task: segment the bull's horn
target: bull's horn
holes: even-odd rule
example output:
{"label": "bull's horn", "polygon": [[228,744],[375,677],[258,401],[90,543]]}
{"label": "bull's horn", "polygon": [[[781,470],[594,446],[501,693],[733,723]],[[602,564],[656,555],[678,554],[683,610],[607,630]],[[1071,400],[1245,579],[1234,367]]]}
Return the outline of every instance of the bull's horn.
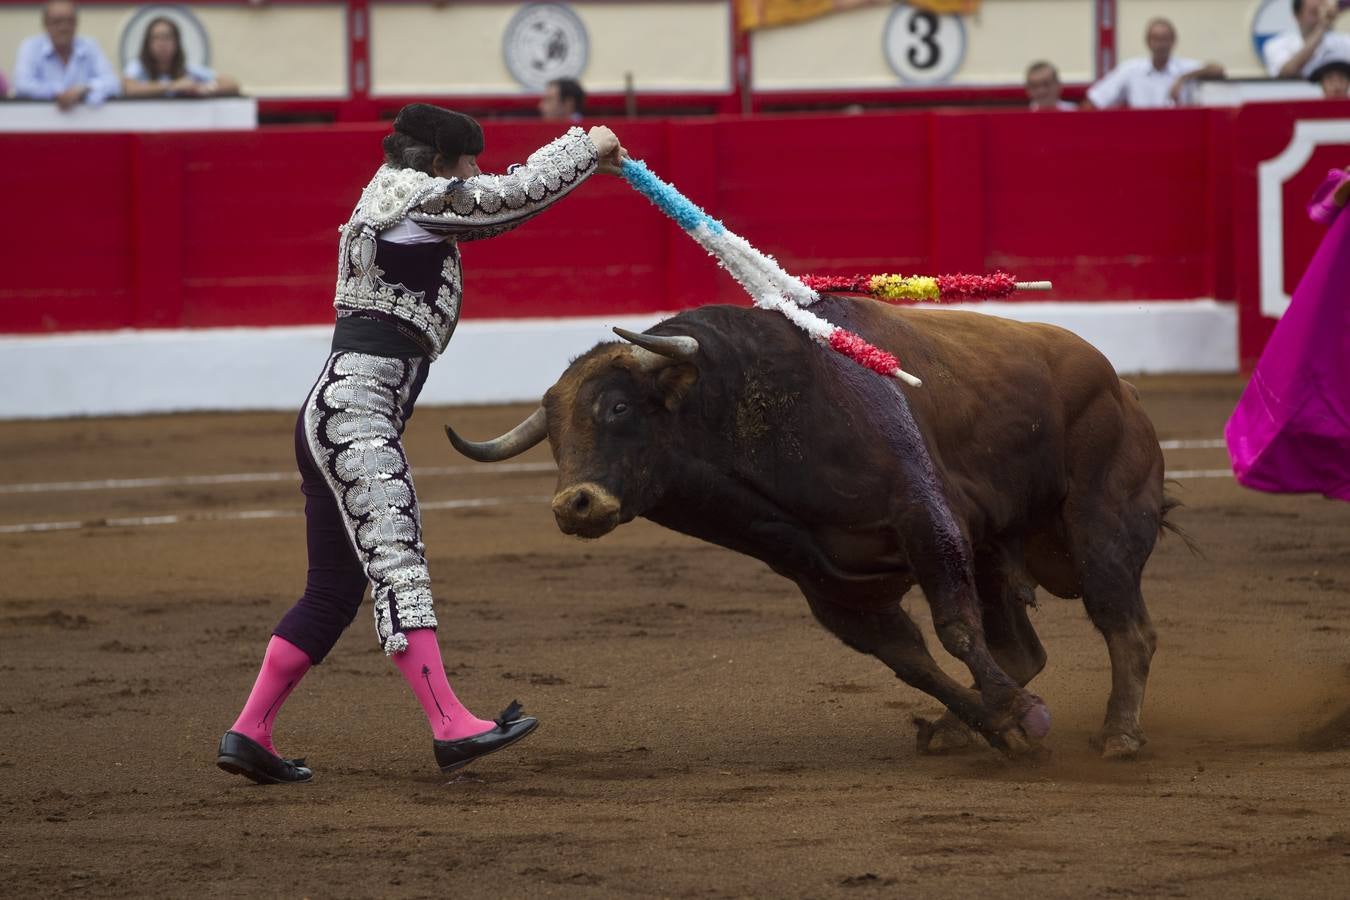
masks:
{"label": "bull's horn", "polygon": [[465,456],[479,462],[494,462],[512,458],[540,443],[547,435],[547,419],[545,409],[541,406],[523,421],[508,432],[494,439],[481,442],[468,441],[457,434],[449,425],[445,426],[446,434],[455,449]]}
{"label": "bull's horn", "polygon": [[614,333],[635,345],[635,350],[641,367],[646,371],[670,365],[675,362],[693,362],[699,350],[698,339],[688,336],[663,336],[635,333],[619,327],[613,327]]}

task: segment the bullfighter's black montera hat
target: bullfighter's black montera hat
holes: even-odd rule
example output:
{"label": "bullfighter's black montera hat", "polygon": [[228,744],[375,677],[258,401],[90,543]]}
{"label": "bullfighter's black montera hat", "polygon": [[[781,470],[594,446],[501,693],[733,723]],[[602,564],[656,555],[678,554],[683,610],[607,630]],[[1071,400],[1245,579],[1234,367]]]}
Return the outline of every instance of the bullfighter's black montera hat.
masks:
{"label": "bullfighter's black montera hat", "polygon": [[447,160],[452,162],[463,154],[478,155],[484,150],[484,139],[481,127],[477,121],[465,114],[424,103],[416,103],[403,106],[394,120],[394,130],[435,148]]}

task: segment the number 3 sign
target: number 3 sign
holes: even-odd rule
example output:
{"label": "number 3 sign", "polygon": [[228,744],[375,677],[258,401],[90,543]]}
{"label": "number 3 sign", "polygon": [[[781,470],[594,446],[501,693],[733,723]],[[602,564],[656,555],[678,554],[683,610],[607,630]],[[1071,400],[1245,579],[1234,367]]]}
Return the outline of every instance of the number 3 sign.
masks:
{"label": "number 3 sign", "polygon": [[954,15],[940,15],[901,3],[893,9],[883,30],[883,52],[891,68],[901,80],[911,83],[931,84],[947,82],[962,64],[966,48],[966,33],[961,17]]}

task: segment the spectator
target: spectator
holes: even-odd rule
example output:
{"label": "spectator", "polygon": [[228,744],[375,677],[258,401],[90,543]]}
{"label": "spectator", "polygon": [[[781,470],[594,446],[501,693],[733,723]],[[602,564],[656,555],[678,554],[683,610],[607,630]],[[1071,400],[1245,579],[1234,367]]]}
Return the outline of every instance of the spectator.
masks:
{"label": "spectator", "polygon": [[551,80],[547,85],[538,105],[539,112],[544,120],[550,120],[580,122],[583,116],[586,94],[580,83],[576,79],[566,78]]}
{"label": "spectator", "polygon": [[114,72],[96,43],[90,39],[76,36],[77,16],[75,5],[67,0],[53,0],[44,7],[43,22],[47,34],[29,37],[20,44],[14,74],[16,97],[32,99],[55,100],[60,109],[69,110],[81,102],[96,105],[119,93],[119,84]]}
{"label": "spectator", "polygon": [[1335,60],[1321,66],[1310,76],[1310,80],[1321,86],[1325,99],[1345,99],[1350,98],[1350,62]]}
{"label": "spectator", "polygon": [[1077,109],[1075,105],[1061,98],[1062,87],[1057,69],[1051,63],[1044,61],[1035,61],[1027,69],[1025,75],[1025,87],[1032,111],[1065,111]]}
{"label": "spectator", "polygon": [[1175,27],[1166,18],[1154,18],[1147,24],[1145,40],[1151,55],[1126,60],[1089,88],[1084,108],[1107,108],[1121,105],[1135,109],[1172,107],[1180,104],[1182,93],[1192,81],[1204,78],[1224,78],[1224,70],[1216,63],[1203,64],[1195,60],[1173,56],[1172,51],[1177,39]]}
{"label": "spectator", "polygon": [[1293,0],[1293,11],[1298,27],[1279,34],[1266,41],[1262,51],[1267,70],[1271,77],[1280,78],[1310,77],[1313,72],[1333,60],[1350,62],[1350,35],[1331,31],[1339,9],[1332,0]]}
{"label": "spectator", "polygon": [[169,17],[157,17],[150,22],[144,34],[139,56],[129,61],[124,70],[122,84],[125,95],[132,97],[218,96],[238,94],[238,83],[227,77],[217,77],[211,69],[186,61],[178,25]]}

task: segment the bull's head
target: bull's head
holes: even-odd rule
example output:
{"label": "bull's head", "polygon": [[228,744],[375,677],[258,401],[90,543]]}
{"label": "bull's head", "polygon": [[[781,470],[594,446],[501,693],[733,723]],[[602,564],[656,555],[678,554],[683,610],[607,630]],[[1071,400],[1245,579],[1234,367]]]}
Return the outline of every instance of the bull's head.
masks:
{"label": "bull's head", "polygon": [[698,342],[694,337],[636,334],[616,327],[615,332],[631,344],[603,343],[576,360],[546,393],[541,407],[508,433],[487,442],[465,441],[447,425],[446,433],[457,450],[472,459],[489,463],[516,456],[548,437],[559,472],[557,490],[551,506],[560,529],[565,533],[598,538],[650,508],[664,492],[669,467],[661,457],[673,451],[674,417],[697,377]]}

